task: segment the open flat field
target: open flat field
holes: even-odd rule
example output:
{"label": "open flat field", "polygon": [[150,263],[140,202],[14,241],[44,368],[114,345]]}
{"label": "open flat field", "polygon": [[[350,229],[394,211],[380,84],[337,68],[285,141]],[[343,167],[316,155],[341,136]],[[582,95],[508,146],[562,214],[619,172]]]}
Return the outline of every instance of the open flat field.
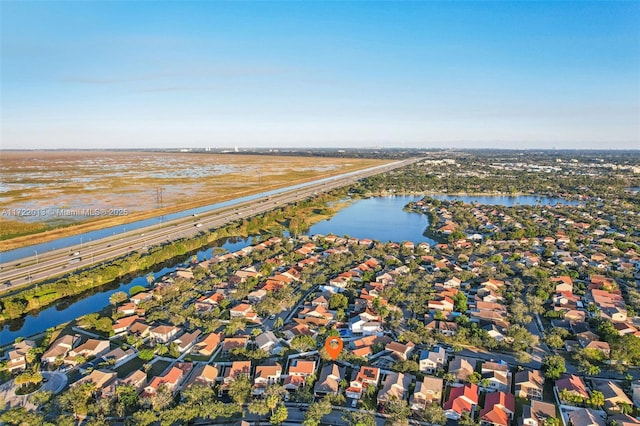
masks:
{"label": "open flat field", "polygon": [[[382,164],[381,160],[335,158],[268,156],[227,154],[103,151],[2,151],[0,159],[0,252],[65,236],[196,207]],[[90,210],[96,215],[83,214]]]}

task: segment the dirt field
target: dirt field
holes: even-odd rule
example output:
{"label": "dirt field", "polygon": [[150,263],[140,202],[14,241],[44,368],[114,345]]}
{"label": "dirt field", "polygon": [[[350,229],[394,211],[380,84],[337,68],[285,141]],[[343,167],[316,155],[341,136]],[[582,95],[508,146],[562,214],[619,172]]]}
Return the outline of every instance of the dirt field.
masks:
{"label": "dirt field", "polygon": [[[227,154],[139,152],[109,151],[2,151],[0,155],[0,241],[0,251],[41,242],[106,226],[126,223],[144,218],[208,204],[381,164],[379,160],[343,159],[307,157],[288,157]],[[96,215],[85,214],[89,210]]]}

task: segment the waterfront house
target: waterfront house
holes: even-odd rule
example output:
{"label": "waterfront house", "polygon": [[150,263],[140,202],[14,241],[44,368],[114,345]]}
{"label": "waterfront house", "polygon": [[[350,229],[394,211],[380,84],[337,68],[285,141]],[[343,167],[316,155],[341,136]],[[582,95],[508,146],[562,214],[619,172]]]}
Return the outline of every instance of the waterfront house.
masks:
{"label": "waterfront house", "polygon": [[43,354],[41,358],[42,361],[48,363],[52,363],[59,359],[64,359],[71,350],[80,343],[80,336],[76,335],[63,335],[53,342],[49,347]]}
{"label": "waterfront house", "polygon": [[27,355],[29,350],[33,349],[37,347],[36,343],[32,340],[21,340],[20,342],[14,343],[11,350],[8,351],[7,370],[12,373],[18,371],[22,371],[26,368],[27,362]]}

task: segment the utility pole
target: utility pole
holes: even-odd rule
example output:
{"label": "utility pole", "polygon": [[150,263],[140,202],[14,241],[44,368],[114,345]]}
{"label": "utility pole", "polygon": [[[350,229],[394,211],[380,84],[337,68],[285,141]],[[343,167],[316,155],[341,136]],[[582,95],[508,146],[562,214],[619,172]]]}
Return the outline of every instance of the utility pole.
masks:
{"label": "utility pole", "polygon": [[34,250],[36,259],[36,264],[39,264],[38,254],[37,250]]}

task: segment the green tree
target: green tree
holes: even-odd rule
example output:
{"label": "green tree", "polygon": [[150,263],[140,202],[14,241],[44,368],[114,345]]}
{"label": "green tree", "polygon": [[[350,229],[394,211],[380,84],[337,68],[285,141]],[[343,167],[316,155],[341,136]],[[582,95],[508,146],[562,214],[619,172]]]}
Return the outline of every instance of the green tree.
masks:
{"label": "green tree", "polygon": [[326,398],[321,400],[310,405],[308,410],[305,415],[303,423],[303,426],[316,426],[320,425],[322,417],[332,412],[332,407],[330,401]]}
{"label": "green tree", "polygon": [[329,298],[329,309],[334,310],[343,309],[341,310],[346,310],[348,307],[348,298],[344,295],[341,293],[333,293]]}
{"label": "green tree", "polygon": [[0,416],[0,420],[2,424],[19,426],[23,426],[40,425],[44,423],[44,418],[42,414],[34,413],[25,409],[24,407],[15,407],[10,409],[4,413]]}
{"label": "green tree", "polygon": [[37,392],[30,396],[29,401],[30,399],[30,402],[39,407],[41,407],[45,405],[50,402],[53,397],[53,392],[44,390],[42,390]]}
{"label": "green tree", "polygon": [[235,402],[239,405],[242,405],[250,398],[252,390],[252,384],[250,379],[248,375],[244,374],[240,374],[229,384],[228,391],[229,395],[232,399]]}
{"label": "green tree", "polygon": [[407,425],[409,416],[411,415],[411,411],[407,401],[398,399],[393,397],[385,404],[385,411],[388,416],[387,421],[392,425]]}
{"label": "green tree", "polygon": [[117,305],[127,300],[128,298],[127,294],[123,291],[119,291],[112,294],[109,299],[110,303],[114,305]]}
{"label": "green tree", "polygon": [[542,366],[542,370],[546,378],[550,379],[555,380],[559,379],[566,371],[566,366],[565,361],[563,357],[559,355],[549,355],[544,357]]}
{"label": "green tree", "polygon": [[271,416],[269,420],[273,425],[280,425],[286,421],[288,417],[288,411],[286,407],[282,404],[280,404]]}
{"label": "green tree", "polygon": [[139,397],[137,391],[132,385],[120,385],[116,387],[115,395],[116,401],[115,408],[117,415],[121,417],[133,412],[138,407]]}
{"label": "green tree", "polygon": [[464,412],[458,422],[458,426],[477,426],[479,423],[472,418],[467,412]]}
{"label": "green tree", "polygon": [[420,414],[426,422],[435,425],[444,425],[447,420],[442,407],[436,403],[432,403],[425,408]]}
{"label": "green tree", "polygon": [[278,316],[274,322],[273,327],[275,329],[279,329],[284,325],[284,321],[282,317],[279,316],[279,318]]}
{"label": "green tree", "polygon": [[455,310],[459,312],[464,313],[467,311],[467,299],[466,294],[462,292],[459,292],[454,296]]}
{"label": "green tree", "polygon": [[165,409],[170,406],[174,399],[173,393],[168,387],[164,385],[160,385],[156,391],[151,397],[149,401],[154,411],[159,412]]}
{"label": "green tree", "polygon": [[88,382],[73,386],[58,397],[58,401],[62,409],[72,413],[77,418],[88,413],[90,401],[92,400],[92,395],[95,390],[95,384],[91,382]]}
{"label": "green tree", "polygon": [[342,415],[342,420],[349,426],[375,426],[376,424],[375,416],[373,412],[360,410],[358,411],[350,411]]}
{"label": "green tree", "polygon": [[271,411],[267,405],[261,400],[256,399],[249,403],[248,407],[248,411],[253,414],[258,415],[261,419],[261,417],[271,413]]}
{"label": "green tree", "polygon": [[554,417],[549,417],[545,419],[544,418],[543,425],[541,426],[560,426],[561,424],[560,420],[558,418]]}
{"label": "green tree", "polygon": [[311,336],[303,335],[298,335],[293,338],[290,345],[292,349],[301,352],[305,352],[315,348],[316,346],[316,342]]}
{"label": "green tree", "polygon": [[140,410],[133,413],[131,420],[129,423],[130,426],[148,426],[156,422],[157,422],[157,414],[150,410]]}
{"label": "green tree", "polygon": [[142,292],[146,291],[146,288],[142,286],[138,285],[134,286],[129,289],[129,294],[131,297]]}
{"label": "green tree", "polygon": [[536,336],[532,335],[526,328],[518,324],[514,324],[507,329],[506,335],[511,338],[512,342],[509,346],[510,349],[514,351],[524,351],[530,348],[536,344],[538,340]]}
{"label": "green tree", "polygon": [[598,408],[603,406],[605,401],[604,396],[602,392],[597,390],[593,390],[590,396],[586,401],[587,404],[594,408]]}

